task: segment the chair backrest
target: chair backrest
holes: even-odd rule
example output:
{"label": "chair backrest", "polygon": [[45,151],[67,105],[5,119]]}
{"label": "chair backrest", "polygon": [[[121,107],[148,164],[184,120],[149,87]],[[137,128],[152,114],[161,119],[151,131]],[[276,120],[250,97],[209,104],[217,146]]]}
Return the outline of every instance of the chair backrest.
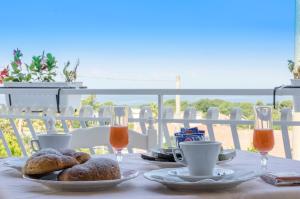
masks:
{"label": "chair backrest", "polygon": [[[109,127],[105,126],[99,126],[101,127],[86,128],[82,128],[74,130],[70,132],[72,135],[71,148],[77,149],[80,148],[90,148],[98,146],[105,146],[110,147],[109,138]],[[129,142],[128,151],[131,153],[133,148],[148,150],[149,150],[157,145],[157,139],[156,130],[152,129],[149,129],[147,135],[139,133],[135,131],[131,130],[129,130]]]}
{"label": "chair backrest", "polygon": [[195,108],[193,107],[189,107],[184,110],[183,119],[185,119],[184,123],[184,127],[186,128],[190,128],[190,124],[189,120],[193,120],[197,118],[197,112]]}
{"label": "chair backrest", "polygon": [[102,126],[104,127],[83,128],[76,129],[70,132],[72,135],[72,137],[70,147],[75,149],[82,148],[88,148],[98,146],[107,146],[109,143],[109,127]]}
{"label": "chair backrest", "polygon": [[161,116],[165,119],[173,119],[174,117],[174,111],[172,107],[164,107],[163,112],[163,116]]}
{"label": "chair backrest", "polygon": [[145,134],[147,133],[146,121],[143,120],[151,120],[153,117],[152,111],[150,107],[148,106],[144,106],[142,107],[141,107],[139,115],[140,120],[141,119],[143,119],[139,122],[142,133]]}

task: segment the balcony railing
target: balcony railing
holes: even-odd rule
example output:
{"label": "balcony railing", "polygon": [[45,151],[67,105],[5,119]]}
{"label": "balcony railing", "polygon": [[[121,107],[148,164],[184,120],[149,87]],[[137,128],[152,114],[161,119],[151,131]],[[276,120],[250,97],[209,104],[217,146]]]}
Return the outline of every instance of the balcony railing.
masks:
{"label": "balcony railing", "polygon": [[[214,125],[218,124],[225,125],[229,125],[234,146],[237,149],[241,149],[240,140],[238,130],[238,125],[253,125],[254,121],[250,120],[243,120],[240,107],[232,108],[229,119],[219,119],[218,109],[214,107],[208,108],[207,119],[197,119],[195,116],[195,110],[191,109],[184,110],[186,114],[181,119],[174,119],[173,115],[168,113],[168,109],[164,108],[163,104],[164,100],[164,96],[173,95],[218,96],[268,96],[272,97],[273,93],[273,89],[62,89],[59,94],[64,95],[127,95],[131,96],[142,95],[149,95],[157,97],[157,101],[158,113],[156,119],[149,114],[144,114],[150,109],[141,108],[141,112],[137,118],[133,117],[128,120],[139,124],[142,133],[146,133],[147,124],[155,123],[158,135],[158,145],[171,144],[170,132],[167,124],[172,123],[176,123],[186,127],[193,125],[201,124],[206,126],[209,138],[215,141],[215,136]],[[14,119],[24,119],[33,138],[36,138],[36,131],[32,124],[32,120],[36,119],[44,121],[47,129],[47,118],[50,114],[46,111],[48,115],[44,115],[31,113],[29,109],[25,113],[3,105],[0,114],[0,119],[8,119],[24,156],[27,155],[22,139]],[[60,121],[65,132],[69,131],[66,121],[79,121],[82,128],[86,128],[86,121],[96,121],[101,126],[111,119],[100,113],[96,115],[90,107],[82,107],[78,116],[73,115],[68,109],[63,110],[61,114],[52,114],[56,120]],[[300,126],[300,121],[296,121],[292,120],[292,110],[288,109],[281,109],[281,119],[278,121],[274,121],[274,125],[279,126],[281,131],[284,147],[285,157],[292,158],[291,143],[289,137],[290,126]],[[18,94],[26,92],[28,94],[38,94],[56,95],[57,91],[52,89],[8,88],[0,88],[0,94]],[[300,89],[294,89],[289,88],[277,90],[277,95],[283,95],[287,96],[291,95],[300,94]],[[9,156],[12,154],[0,128],[2,142]]]}

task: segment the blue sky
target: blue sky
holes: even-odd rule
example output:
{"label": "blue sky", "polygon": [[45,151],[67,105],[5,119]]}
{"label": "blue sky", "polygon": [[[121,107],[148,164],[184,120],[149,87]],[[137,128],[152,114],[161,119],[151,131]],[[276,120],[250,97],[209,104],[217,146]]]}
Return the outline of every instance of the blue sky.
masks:
{"label": "blue sky", "polygon": [[287,69],[287,60],[293,58],[294,38],[294,0],[171,0],[45,0],[41,1],[31,0],[0,0],[0,65],[4,66],[10,62],[12,49],[17,48],[22,49],[27,63],[32,55],[40,53],[44,50],[52,53],[58,58],[60,66],[68,60],[74,61],[80,57],[79,79],[92,88],[175,88],[175,75],[181,74],[183,88],[269,88],[289,82],[290,75]]}

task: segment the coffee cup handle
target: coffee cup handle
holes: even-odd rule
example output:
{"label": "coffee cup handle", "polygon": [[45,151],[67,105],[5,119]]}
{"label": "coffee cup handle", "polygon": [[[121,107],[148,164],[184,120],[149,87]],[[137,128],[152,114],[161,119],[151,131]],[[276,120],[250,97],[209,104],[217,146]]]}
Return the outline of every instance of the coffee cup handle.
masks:
{"label": "coffee cup handle", "polygon": [[[36,140],[31,140],[31,147],[34,152],[36,152],[40,150],[41,149],[40,145],[39,140],[38,140],[34,139]],[[37,146],[37,149],[34,147]]]}
{"label": "coffee cup handle", "polygon": [[[185,159],[183,154],[182,149],[178,148],[174,149],[172,151],[175,161],[181,163],[185,165],[187,165],[187,163]],[[177,158],[179,157],[176,155],[180,154],[181,156],[181,158]]]}

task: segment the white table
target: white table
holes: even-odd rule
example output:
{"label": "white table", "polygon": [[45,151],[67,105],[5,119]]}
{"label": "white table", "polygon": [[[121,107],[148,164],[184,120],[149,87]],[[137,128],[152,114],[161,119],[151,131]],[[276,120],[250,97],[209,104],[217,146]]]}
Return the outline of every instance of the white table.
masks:
{"label": "white table", "polygon": [[[0,199],[2,191],[6,196],[1,198],[40,199],[50,198],[57,199],[65,199],[70,198],[74,199],[99,198],[111,199],[115,198],[122,199],[129,199],[140,198],[145,199],[149,198],[162,199],[174,199],[178,198],[183,199],[188,198],[190,199],[195,198],[199,199],[203,198],[208,199],[212,198],[229,199],[239,198],[246,199],[266,198],[279,199],[300,199],[300,186],[286,187],[275,187],[264,182],[260,179],[256,179],[242,184],[235,188],[228,190],[222,190],[215,192],[181,192],[169,190],[161,184],[144,179],[143,172],[159,168],[139,158],[139,154],[132,154],[124,158],[123,167],[140,170],[140,176],[128,182],[126,182],[113,189],[99,192],[59,192],[51,190],[39,184],[22,179],[20,174],[16,170],[1,166],[0,169]],[[231,162],[226,165],[226,167],[240,168],[257,169],[259,165],[259,155],[254,153],[244,152],[239,151],[236,158]],[[300,162],[291,160],[271,157],[269,162],[271,171],[295,171],[300,173]]]}

